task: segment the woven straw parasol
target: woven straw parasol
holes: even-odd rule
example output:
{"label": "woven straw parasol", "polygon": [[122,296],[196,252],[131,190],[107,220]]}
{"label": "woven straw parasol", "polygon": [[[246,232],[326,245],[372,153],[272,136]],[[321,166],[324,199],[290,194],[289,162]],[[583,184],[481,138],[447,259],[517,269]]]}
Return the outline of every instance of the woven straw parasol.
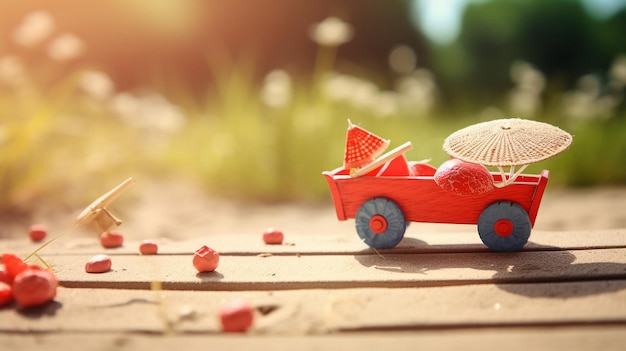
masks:
{"label": "woven straw parasol", "polygon": [[[442,148],[451,156],[468,162],[497,167],[502,174],[503,183],[497,186],[503,186],[512,183],[525,167],[530,164],[545,160],[562,152],[568,148],[572,141],[572,136],[568,133],[559,128],[546,123],[521,119],[501,119],[472,125],[457,131],[446,138]],[[506,177],[503,167],[510,167],[509,178]],[[521,166],[520,170],[515,171],[516,166]]]}

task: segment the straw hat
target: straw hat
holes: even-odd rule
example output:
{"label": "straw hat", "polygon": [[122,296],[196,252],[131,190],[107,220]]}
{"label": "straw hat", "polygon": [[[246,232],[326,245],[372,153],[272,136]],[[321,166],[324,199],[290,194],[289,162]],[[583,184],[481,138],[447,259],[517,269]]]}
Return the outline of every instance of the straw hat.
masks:
{"label": "straw hat", "polygon": [[490,166],[505,166],[526,165],[544,160],[554,156],[567,149],[572,141],[572,136],[559,128],[546,123],[521,119],[501,119],[475,124],[457,131],[446,138],[442,148],[451,156],[465,161]]}

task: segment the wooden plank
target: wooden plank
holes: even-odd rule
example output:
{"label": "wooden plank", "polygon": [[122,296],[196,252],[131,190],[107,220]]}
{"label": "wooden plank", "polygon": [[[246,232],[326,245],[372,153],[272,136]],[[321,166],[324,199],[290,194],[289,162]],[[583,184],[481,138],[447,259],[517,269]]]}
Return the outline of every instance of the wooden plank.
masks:
{"label": "wooden plank", "polygon": [[[160,254],[185,254],[192,253],[203,245],[207,245],[219,251],[221,255],[256,255],[260,253],[309,255],[310,254],[370,254],[374,252],[361,242],[356,232],[349,232],[342,235],[323,233],[319,235],[302,235],[292,234],[286,236],[285,245],[267,245],[262,242],[262,236],[246,234],[234,235],[210,235],[182,241],[175,241],[168,239],[157,239]],[[452,232],[422,232],[422,224],[416,223],[409,226],[405,237],[395,249],[379,251],[383,253],[429,253],[452,252],[485,252],[489,250],[482,244],[474,226],[459,226],[466,231]],[[565,232],[533,231],[524,251],[556,250],[572,250],[606,248],[626,248],[626,229],[579,231]],[[103,249],[95,237],[68,237],[57,240],[39,253],[44,256],[74,254],[96,254],[105,253],[113,255],[128,254],[138,254],[138,247],[141,240],[127,239],[123,247],[115,249]],[[0,241],[0,252],[12,252],[25,256],[41,245],[25,239],[8,239]]]}
{"label": "wooden plank", "polygon": [[571,251],[545,251],[510,253],[493,253],[404,254],[337,256],[222,256],[217,272],[197,274],[192,265],[192,255],[124,256],[114,256],[112,271],[104,274],[86,274],[83,266],[90,256],[84,255],[73,255],[44,257],[54,269],[62,285],[69,287],[132,288],[148,289],[152,281],[162,281],[164,289],[219,290],[333,288],[362,287],[407,287],[518,282],[568,281],[598,279],[621,279],[626,277],[626,249],[599,249]]}
{"label": "wooden plank", "polygon": [[568,326],[611,325],[626,326],[626,280],[535,284],[518,284],[510,286],[482,285],[423,288],[380,288],[325,290],[320,289],[277,291],[160,291],[109,289],[78,289],[60,288],[55,301],[41,308],[20,311],[14,308],[0,309],[0,332],[35,332],[106,333],[129,332],[154,333],[176,332],[189,333],[219,333],[218,312],[220,304],[231,298],[244,298],[258,309],[270,307],[275,309],[268,314],[257,312],[252,332],[256,334],[283,335],[325,334],[330,332],[404,330],[434,330],[471,328],[538,327],[550,328]]}
{"label": "wooden plank", "polygon": [[261,349],[279,351],[292,351],[296,349],[356,351],[369,350],[386,350],[392,346],[394,351],[423,349],[428,350],[439,350],[462,349],[468,351],[482,351],[490,349],[500,349],[505,344],[507,350],[566,350],[570,351],[585,350],[621,351],[626,343],[626,326],[592,326],[591,327],[541,328],[520,329],[516,328],[444,330],[420,332],[413,331],[356,333],[323,335],[208,335],[185,334],[163,335],[120,333],[107,333],[103,332],[92,334],[59,332],[42,334],[8,334],[0,335],[0,341],[7,350],[39,350],[45,344],[45,351],[77,351],[101,349],[106,350],[113,349],[120,351],[151,350],[155,351],[179,349],[213,349],[234,350]]}
{"label": "wooden plank", "polygon": [[505,328],[490,330],[480,328],[472,329],[417,332],[413,331],[352,333],[348,334],[267,336],[268,335],[201,335],[189,334],[161,335],[118,333],[107,333],[85,334],[81,333],[15,334],[0,335],[0,340],[7,350],[38,350],[45,344],[45,351],[77,351],[101,349],[106,350],[113,349],[120,351],[150,350],[155,351],[179,349],[203,349],[207,348],[229,350],[261,349],[279,351],[292,351],[296,349],[358,351],[367,350],[384,350],[392,346],[395,351],[420,349],[437,350],[461,349],[469,351],[483,351],[487,349],[498,349],[505,345],[507,350],[567,350],[571,351],[586,350],[621,351],[626,341],[626,327],[618,326],[595,327],[541,328],[520,329],[516,328]]}

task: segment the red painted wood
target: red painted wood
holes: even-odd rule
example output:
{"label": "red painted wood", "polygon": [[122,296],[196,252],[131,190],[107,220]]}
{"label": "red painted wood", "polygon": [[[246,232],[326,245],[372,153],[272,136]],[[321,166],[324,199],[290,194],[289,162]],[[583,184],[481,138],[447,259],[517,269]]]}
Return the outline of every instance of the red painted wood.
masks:
{"label": "red painted wood", "polygon": [[[359,207],[367,200],[377,197],[384,197],[395,201],[403,212],[407,221],[418,222],[469,224],[476,224],[481,212],[490,204],[496,201],[503,200],[512,201],[522,206],[529,214],[530,220],[533,225],[548,178],[548,172],[544,171],[541,175],[520,175],[515,183],[478,196],[460,196],[449,193],[440,188],[434,181],[433,176],[416,176],[400,177],[388,176],[351,178],[346,170],[337,169],[330,172],[323,172],[329,184],[339,220],[354,218]],[[495,182],[501,180],[500,173],[492,173]]]}
{"label": "red painted wood", "polygon": [[385,163],[376,174],[378,176],[407,176],[411,175],[411,171],[407,160],[404,154],[403,154]]}
{"label": "red painted wood", "polygon": [[529,217],[533,226],[535,222],[538,212],[539,206],[543,197],[548,180],[549,176],[549,171],[544,169],[541,173],[538,186],[534,196],[534,199],[528,212]]}
{"label": "red painted wood", "polygon": [[336,212],[337,218],[342,221],[347,219],[343,207],[341,196],[336,182],[333,175],[343,173],[347,175],[348,171],[342,168],[339,168],[331,172],[324,172],[322,173],[328,184],[330,189],[331,195],[334,205]]}
{"label": "red painted wood", "polygon": [[409,166],[411,167],[412,171],[412,175],[417,176],[433,176],[436,172],[437,168],[429,164],[425,163],[412,161],[413,162],[409,162]]}

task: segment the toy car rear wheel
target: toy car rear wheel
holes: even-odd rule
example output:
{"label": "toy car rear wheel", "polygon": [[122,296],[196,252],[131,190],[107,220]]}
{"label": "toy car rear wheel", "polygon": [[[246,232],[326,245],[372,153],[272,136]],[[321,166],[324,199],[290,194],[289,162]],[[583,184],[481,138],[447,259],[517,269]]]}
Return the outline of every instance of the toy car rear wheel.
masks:
{"label": "toy car rear wheel", "polygon": [[402,240],[407,226],[403,212],[394,201],[384,198],[374,198],[365,202],[359,209],[356,214],[355,221],[356,230],[359,236],[368,246],[379,249],[389,248],[393,248]]}
{"label": "toy car rear wheel", "polygon": [[531,232],[532,225],[527,212],[518,204],[510,201],[499,201],[491,204],[481,212],[478,222],[478,229],[479,235],[484,244],[492,250],[497,251],[517,251],[522,249],[527,242]]}

